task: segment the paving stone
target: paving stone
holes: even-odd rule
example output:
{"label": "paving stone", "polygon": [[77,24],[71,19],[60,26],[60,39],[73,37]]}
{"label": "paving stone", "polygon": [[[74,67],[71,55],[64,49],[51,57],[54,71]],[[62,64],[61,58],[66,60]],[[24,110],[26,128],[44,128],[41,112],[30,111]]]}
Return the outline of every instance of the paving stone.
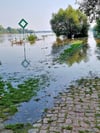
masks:
{"label": "paving stone", "polygon": [[65,116],[65,114],[63,113],[59,113],[58,116],[60,118],[64,118]]}
{"label": "paving stone", "polygon": [[0,131],[0,133],[13,133],[13,131],[9,130],[4,130]]}
{"label": "paving stone", "polygon": [[68,124],[72,124],[72,120],[70,119],[66,119],[65,123]]}
{"label": "paving stone", "polygon": [[[48,131],[46,130],[40,130],[40,132],[38,133],[48,133]],[[49,131],[49,133],[50,133],[50,132]]]}
{"label": "paving stone", "polygon": [[38,129],[30,129],[29,131],[28,129],[28,133],[38,133]]}
{"label": "paving stone", "polygon": [[71,131],[67,130],[63,130],[63,133],[71,133]]}
{"label": "paving stone", "polygon": [[40,123],[35,123],[37,124],[33,124],[34,129],[35,128],[37,128],[41,127],[42,124]]}
{"label": "paving stone", "polygon": [[4,121],[2,120],[4,119],[0,118],[0,123]]}
{"label": "paving stone", "polygon": [[4,129],[4,124],[2,123],[0,123],[0,130]]}
{"label": "paving stone", "polygon": [[[98,97],[98,94],[100,94],[100,86],[95,89],[95,88],[93,85],[94,83],[95,85],[95,81],[93,79],[91,80],[88,80],[84,88],[84,84],[82,84],[76,87],[70,88],[72,88],[71,92],[66,93],[66,92],[60,94],[62,95],[58,96],[59,101],[56,99],[55,103],[53,108],[48,110],[46,116],[40,121],[33,125],[33,127],[37,127],[38,128],[31,129],[27,132],[30,133],[79,133],[79,131],[83,131],[85,132],[86,130],[90,132],[91,133],[100,133],[100,129],[97,127],[100,127],[100,117],[95,115],[100,113],[100,97]],[[5,131],[4,129],[4,125],[0,124],[2,130]],[[100,85],[100,81],[98,80],[97,79],[96,84]],[[1,133],[13,133],[11,132],[0,132]],[[90,96],[90,92],[92,93]],[[92,84],[92,80],[93,82],[93,84]],[[97,126],[96,124],[97,121]]]}
{"label": "paving stone", "polygon": [[58,118],[57,122],[60,123],[62,123],[66,120],[63,118]]}
{"label": "paving stone", "polygon": [[44,118],[43,121],[43,123],[47,124],[49,122],[50,118]]}

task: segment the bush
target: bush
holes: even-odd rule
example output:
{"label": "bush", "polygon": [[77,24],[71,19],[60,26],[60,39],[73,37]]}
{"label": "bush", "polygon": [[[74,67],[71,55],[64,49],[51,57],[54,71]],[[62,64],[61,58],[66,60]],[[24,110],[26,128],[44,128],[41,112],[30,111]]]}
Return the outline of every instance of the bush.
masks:
{"label": "bush", "polygon": [[35,43],[35,42],[37,38],[37,37],[38,36],[34,35],[30,34],[32,35],[28,35],[27,39],[31,44]]}

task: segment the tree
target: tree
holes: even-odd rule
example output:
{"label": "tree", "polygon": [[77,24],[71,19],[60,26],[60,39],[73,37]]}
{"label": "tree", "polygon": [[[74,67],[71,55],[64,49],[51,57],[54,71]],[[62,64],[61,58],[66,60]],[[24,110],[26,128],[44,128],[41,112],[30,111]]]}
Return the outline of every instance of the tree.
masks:
{"label": "tree", "polygon": [[59,37],[61,35],[65,36],[69,38],[71,38],[73,34],[76,37],[83,36],[87,36],[87,32],[88,28],[87,19],[86,15],[85,15],[81,12],[78,10],[73,9],[72,6],[69,5],[67,9],[65,10],[61,9],[57,12],[59,13],[54,13],[52,16],[52,18],[50,22],[51,23],[51,27],[54,32],[56,35],[57,36]]}
{"label": "tree", "polygon": [[12,33],[10,34],[18,33],[17,29],[11,28],[12,27],[7,27],[6,31],[7,29],[7,33]]}
{"label": "tree", "polygon": [[96,22],[96,26],[94,28],[94,35],[95,37],[99,37],[100,39],[100,20],[99,18]]}
{"label": "tree", "polygon": [[[0,34],[8,33],[13,34],[20,33],[18,34],[23,33],[23,30],[19,28],[15,29],[17,28],[13,28],[9,27],[5,28],[1,25],[0,26]],[[34,31],[33,30],[25,29],[25,33],[34,33]]]}
{"label": "tree", "polygon": [[99,33],[100,33],[100,19],[98,19],[97,22],[96,28]]}
{"label": "tree", "polygon": [[0,34],[3,33],[5,33],[5,30],[1,24],[0,26]]}
{"label": "tree", "polygon": [[98,19],[100,16],[100,0],[76,0],[76,1],[79,5],[79,9],[85,13],[89,18],[90,22],[92,22],[94,20]]}

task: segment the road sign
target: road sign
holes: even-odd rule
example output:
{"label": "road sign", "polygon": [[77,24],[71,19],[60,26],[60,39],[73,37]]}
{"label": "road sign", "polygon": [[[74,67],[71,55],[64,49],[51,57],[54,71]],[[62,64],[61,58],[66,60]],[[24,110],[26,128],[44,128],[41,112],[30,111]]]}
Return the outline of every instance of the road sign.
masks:
{"label": "road sign", "polygon": [[30,65],[30,62],[25,59],[24,59],[21,64],[22,64],[23,67],[26,68]]}
{"label": "road sign", "polygon": [[27,20],[22,19],[21,20],[18,24],[24,29],[28,24],[29,23],[25,21]]}

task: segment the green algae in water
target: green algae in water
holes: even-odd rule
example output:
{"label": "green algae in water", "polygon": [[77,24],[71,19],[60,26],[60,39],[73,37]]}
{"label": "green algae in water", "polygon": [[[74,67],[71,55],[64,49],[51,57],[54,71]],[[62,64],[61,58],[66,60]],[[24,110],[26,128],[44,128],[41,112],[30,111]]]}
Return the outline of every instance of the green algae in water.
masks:
{"label": "green algae in water", "polygon": [[27,133],[29,129],[33,128],[31,124],[27,123],[28,124],[20,124],[8,125],[4,128],[8,129],[13,130],[14,133]]}
{"label": "green algae in water", "polygon": [[[71,43],[71,47],[67,49],[65,49],[63,53],[61,53],[58,59],[58,61],[62,63],[66,61],[68,58],[69,60],[71,56],[72,57],[77,51],[79,55],[80,54],[80,50],[83,50],[81,49],[86,50],[84,48],[88,47],[87,46],[86,42],[83,41],[85,40],[76,40]],[[80,55],[80,57],[81,57],[81,56]]]}
{"label": "green algae in water", "polygon": [[21,84],[19,84],[15,89],[12,85],[11,82],[4,81],[1,77],[0,80],[0,117],[4,119],[4,120],[8,118],[8,117],[12,115],[18,111],[17,109],[18,105],[19,104],[23,102],[28,102],[32,97],[37,95],[37,91],[39,90],[39,86],[40,80],[39,78],[31,78],[25,81]]}

